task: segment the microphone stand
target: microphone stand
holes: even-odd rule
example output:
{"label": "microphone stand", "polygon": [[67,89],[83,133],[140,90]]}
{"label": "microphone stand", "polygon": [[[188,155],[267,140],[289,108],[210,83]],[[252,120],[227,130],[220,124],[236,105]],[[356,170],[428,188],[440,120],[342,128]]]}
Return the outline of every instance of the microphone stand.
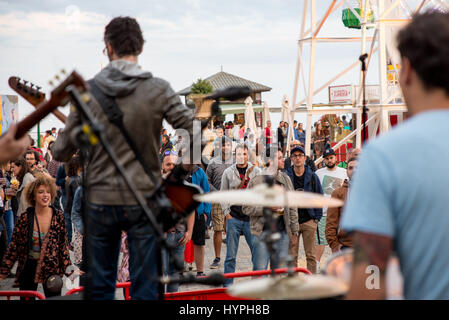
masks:
{"label": "microphone stand", "polygon": [[366,64],[365,60],[366,60],[368,56],[369,55],[365,53],[359,57],[360,62],[361,60],[362,81],[362,93],[363,97],[362,106],[362,123],[364,124],[362,138],[362,144],[366,143],[367,137],[367,123],[366,125],[367,117],[367,111],[370,111],[369,110],[366,106],[366,87],[365,83],[366,77]]}
{"label": "microphone stand", "polygon": [[[81,154],[86,151],[89,146],[99,142],[101,144],[128,187],[147,217],[152,228],[156,236],[158,255],[158,267],[159,279],[162,275],[163,270],[162,263],[162,248],[166,248],[174,258],[174,246],[167,242],[160,224],[159,224],[154,216],[153,211],[163,215],[165,210],[171,208],[170,203],[166,198],[166,202],[161,201],[161,197],[155,199],[156,203],[151,203],[152,208],[149,207],[144,197],[139,192],[125,171],[122,165],[119,163],[118,158],[105,136],[104,131],[104,127],[96,121],[88,106],[75,85],[70,85],[65,89],[69,94],[74,105],[80,113],[85,124],[77,128],[73,137],[78,141],[78,145],[82,148]],[[92,282],[91,271],[88,267],[84,299],[91,299]],[[164,290],[163,285],[159,282],[158,293],[159,300],[163,300],[164,294]],[[88,232],[92,226],[91,222],[87,221],[85,233],[88,238]],[[87,190],[83,190],[83,196],[88,197]],[[87,215],[86,211],[84,214]]]}

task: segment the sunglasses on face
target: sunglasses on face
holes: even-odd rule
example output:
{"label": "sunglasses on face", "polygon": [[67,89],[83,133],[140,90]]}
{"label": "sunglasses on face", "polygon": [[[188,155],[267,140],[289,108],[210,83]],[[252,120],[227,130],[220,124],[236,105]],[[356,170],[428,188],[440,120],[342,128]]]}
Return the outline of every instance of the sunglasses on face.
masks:
{"label": "sunglasses on face", "polygon": [[169,151],[165,151],[164,154],[165,155],[171,155],[169,154],[173,155],[177,155],[177,152],[175,151],[167,150]]}

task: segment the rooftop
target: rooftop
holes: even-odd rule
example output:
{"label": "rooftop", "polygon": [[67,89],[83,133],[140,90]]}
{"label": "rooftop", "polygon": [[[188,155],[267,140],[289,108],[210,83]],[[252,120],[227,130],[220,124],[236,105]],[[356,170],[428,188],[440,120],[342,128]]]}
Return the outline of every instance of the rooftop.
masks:
{"label": "rooftop", "polygon": [[[273,88],[248,80],[242,78],[226,72],[221,71],[205,79],[212,85],[214,91],[222,89],[232,86],[248,86],[252,92],[262,92],[269,91]],[[191,88],[193,84],[192,85],[178,92],[178,95],[186,96],[190,94]]]}

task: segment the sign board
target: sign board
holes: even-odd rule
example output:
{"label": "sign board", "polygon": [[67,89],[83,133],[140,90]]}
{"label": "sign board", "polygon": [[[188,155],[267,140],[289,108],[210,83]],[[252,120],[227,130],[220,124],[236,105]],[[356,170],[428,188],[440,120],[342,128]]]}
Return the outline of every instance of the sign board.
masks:
{"label": "sign board", "polygon": [[0,95],[1,117],[1,122],[0,133],[6,132],[11,124],[12,123],[17,123],[19,118],[18,113],[18,95]]}
{"label": "sign board", "polygon": [[352,104],[354,99],[353,96],[354,86],[352,85],[342,85],[338,86],[329,86],[329,104]]}

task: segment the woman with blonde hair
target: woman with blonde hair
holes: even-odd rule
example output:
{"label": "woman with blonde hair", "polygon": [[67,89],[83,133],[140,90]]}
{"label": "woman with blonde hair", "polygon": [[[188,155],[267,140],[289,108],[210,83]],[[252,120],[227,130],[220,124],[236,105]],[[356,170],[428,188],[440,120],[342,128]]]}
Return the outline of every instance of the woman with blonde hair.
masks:
{"label": "woman with blonde hair", "polygon": [[4,257],[0,269],[0,280],[6,279],[16,261],[19,261],[15,277],[20,286],[20,290],[36,290],[40,282],[43,286],[46,297],[60,295],[62,286],[54,291],[48,280],[52,277],[58,276],[62,278],[71,262],[68,250],[68,243],[64,215],[61,211],[54,208],[51,204],[56,195],[56,186],[52,178],[45,175],[37,175],[36,179],[28,184],[24,191],[24,197],[30,206],[20,216],[13,232],[12,240]]}

